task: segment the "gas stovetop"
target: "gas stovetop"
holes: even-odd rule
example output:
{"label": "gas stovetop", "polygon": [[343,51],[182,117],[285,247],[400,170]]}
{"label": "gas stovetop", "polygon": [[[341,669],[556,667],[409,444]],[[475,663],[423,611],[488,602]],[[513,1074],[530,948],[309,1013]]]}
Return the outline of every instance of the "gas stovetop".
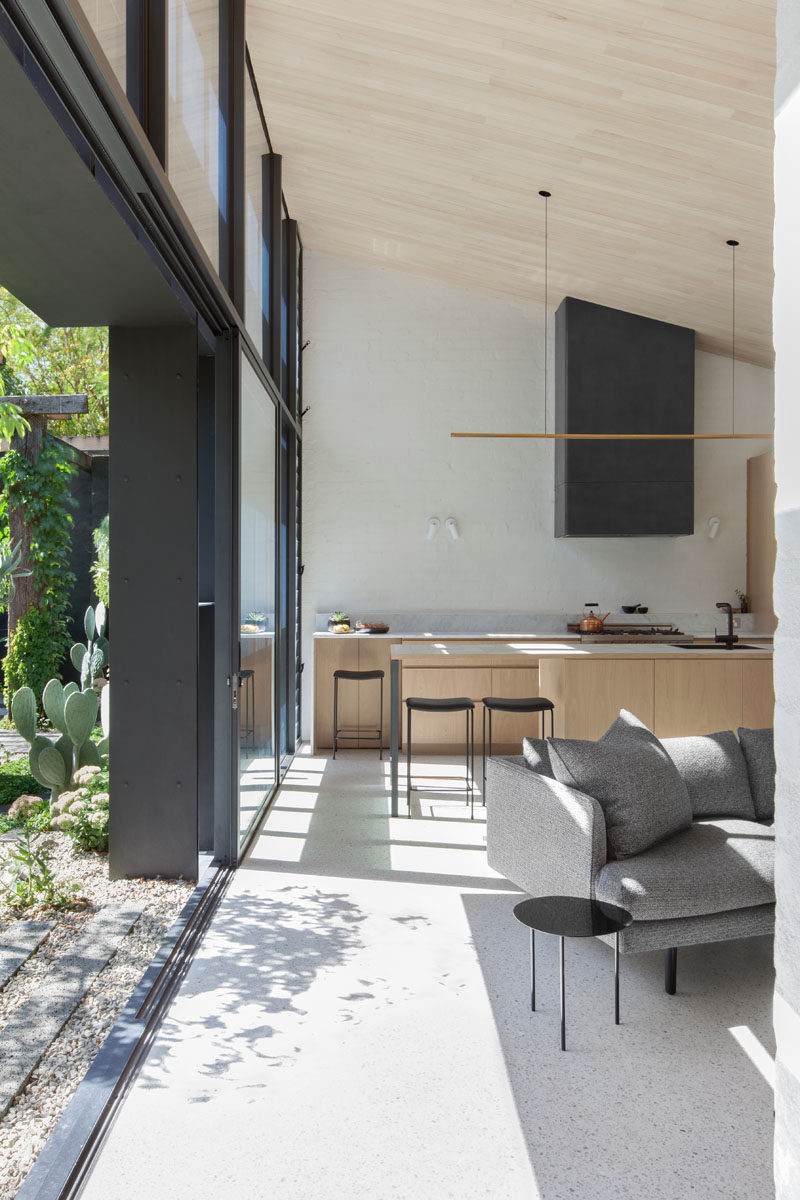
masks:
{"label": "gas stovetop", "polygon": [[613,624],[605,626],[603,632],[591,634],[581,632],[580,639],[582,643],[610,643],[614,644],[635,643],[654,643],[680,645],[693,645],[693,637],[684,633],[672,625]]}

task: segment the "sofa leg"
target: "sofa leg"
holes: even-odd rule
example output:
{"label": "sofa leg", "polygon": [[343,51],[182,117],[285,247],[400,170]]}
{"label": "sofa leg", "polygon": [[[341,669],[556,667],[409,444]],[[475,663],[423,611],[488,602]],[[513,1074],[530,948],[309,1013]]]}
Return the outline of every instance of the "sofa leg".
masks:
{"label": "sofa leg", "polygon": [[672,995],[676,994],[677,964],[677,948],[670,948],[665,951],[665,990],[667,994]]}

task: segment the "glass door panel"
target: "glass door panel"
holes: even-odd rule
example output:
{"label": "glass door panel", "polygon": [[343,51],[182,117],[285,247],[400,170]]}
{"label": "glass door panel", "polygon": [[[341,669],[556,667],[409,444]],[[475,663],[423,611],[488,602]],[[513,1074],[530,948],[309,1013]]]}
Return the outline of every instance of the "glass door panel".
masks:
{"label": "glass door panel", "polygon": [[239,840],[243,840],[276,782],[274,695],[276,622],[275,617],[275,516],[275,408],[249,363],[243,355],[240,431],[240,723]]}

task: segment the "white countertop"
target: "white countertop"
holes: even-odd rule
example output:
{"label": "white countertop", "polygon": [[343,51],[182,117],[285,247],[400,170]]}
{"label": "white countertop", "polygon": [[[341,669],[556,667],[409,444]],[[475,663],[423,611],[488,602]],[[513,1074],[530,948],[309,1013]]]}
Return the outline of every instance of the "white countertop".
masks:
{"label": "white countertop", "polygon": [[313,638],[320,638],[366,637],[388,639],[394,641],[398,639],[421,639],[433,641],[453,641],[467,639],[477,642],[507,643],[509,639],[523,639],[534,638],[538,641],[579,641],[581,636],[577,633],[553,632],[542,632],[528,633],[524,632],[504,633],[443,633],[394,631],[384,634],[369,634],[365,632],[353,630],[350,634],[337,634],[329,631],[315,632]]}
{"label": "white countertop", "polygon": [[695,657],[727,659],[769,657],[774,652],[771,645],[760,646],[753,650],[719,650],[706,646],[683,647],[653,643],[642,645],[628,643],[607,645],[593,643],[577,645],[564,640],[531,644],[508,642],[495,642],[480,644],[467,644],[456,647],[439,644],[393,644],[389,650],[392,658],[423,656],[438,657],[476,655],[525,655],[537,657],[627,657],[654,658],[662,657],[691,658]]}

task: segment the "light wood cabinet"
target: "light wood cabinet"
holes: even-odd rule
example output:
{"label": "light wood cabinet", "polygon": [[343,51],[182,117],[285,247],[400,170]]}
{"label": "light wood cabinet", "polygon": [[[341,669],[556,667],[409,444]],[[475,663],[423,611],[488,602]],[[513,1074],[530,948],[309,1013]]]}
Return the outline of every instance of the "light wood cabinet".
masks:
{"label": "light wood cabinet", "polygon": [[658,737],[674,737],[735,729],[741,724],[742,708],[742,675],[743,663],[741,659],[726,660],[698,659],[694,661],[665,660],[656,662],[655,723],[651,727]]}
{"label": "light wood cabinet", "polygon": [[640,659],[587,658],[578,660],[552,659],[543,658],[540,662],[540,694],[549,697],[555,703],[555,723],[557,736],[595,740],[602,735],[624,707],[632,712],[651,728],[654,714],[654,665],[652,660]]}
{"label": "light wood cabinet", "polygon": [[[448,667],[414,668],[402,670],[402,700],[416,696],[428,698],[467,697],[475,701],[474,719],[477,739],[479,740],[482,715],[481,697],[490,695],[492,668]],[[463,712],[436,714],[414,712],[412,719],[412,742],[414,747],[425,748],[431,752],[447,752],[463,748],[465,740],[465,716]],[[407,714],[403,707],[401,736],[405,739]]]}
{"label": "light wood cabinet", "polygon": [[273,635],[248,635],[242,637],[240,644],[240,670],[253,672],[253,676],[243,681],[240,698],[242,709],[242,728],[248,720],[252,722],[252,727],[246,735],[257,748],[272,744],[273,646]]}
{"label": "light wood cabinet", "polygon": [[[493,753],[519,754],[523,737],[539,737],[541,732],[541,715],[537,713],[518,714],[495,711],[492,717],[492,737]],[[490,694],[495,697],[514,698],[535,697],[539,695],[539,669],[534,667],[512,668],[493,667],[491,671],[491,685]],[[481,730],[476,713],[476,740],[480,740]],[[545,725],[546,735],[550,733],[550,718],[548,713]]]}
{"label": "light wood cabinet", "polygon": [[[327,749],[333,745],[333,719],[334,669],[361,671],[384,670],[382,746],[389,746],[390,692],[390,644],[389,640],[367,637],[354,638],[343,635],[339,638],[315,639],[314,712],[314,748]],[[339,712],[339,726],[370,731],[377,729],[380,715],[381,683],[375,680],[363,681],[340,680],[338,696]],[[377,741],[373,738],[359,738],[355,736],[343,736],[338,740],[343,748],[370,748],[377,751]]]}
{"label": "light wood cabinet", "polygon": [[765,728],[773,726],[774,718],[773,660],[761,660],[743,661],[742,700],[742,713],[741,726],[748,728]]}

